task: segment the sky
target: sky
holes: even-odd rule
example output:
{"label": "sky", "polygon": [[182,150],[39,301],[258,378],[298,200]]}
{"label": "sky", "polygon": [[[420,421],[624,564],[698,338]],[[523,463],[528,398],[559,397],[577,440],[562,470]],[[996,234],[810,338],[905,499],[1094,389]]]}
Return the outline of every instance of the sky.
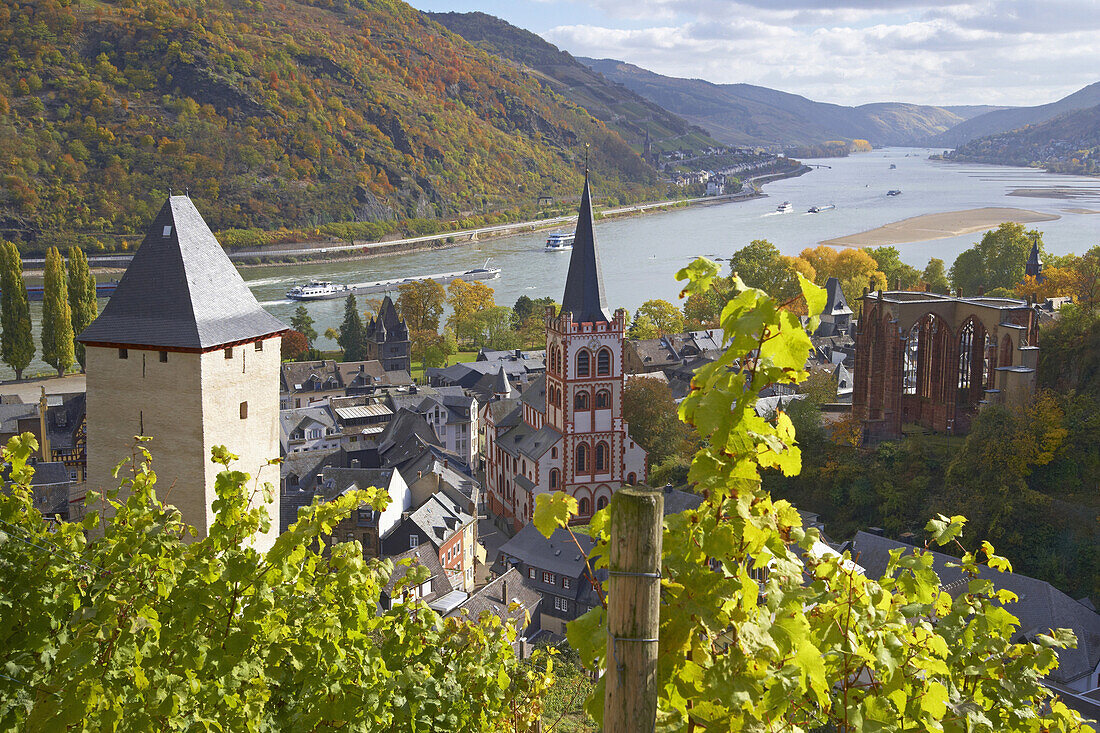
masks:
{"label": "sky", "polygon": [[834,3],[811,0],[410,0],[420,10],[490,13],[535,33],[574,55],[623,60],[667,76],[699,78],[718,83],[751,83],[807,96],[816,100],[850,105],[887,101],[943,105],[989,104],[1030,105],[1048,103],[1100,79],[1100,0],[838,0]]}

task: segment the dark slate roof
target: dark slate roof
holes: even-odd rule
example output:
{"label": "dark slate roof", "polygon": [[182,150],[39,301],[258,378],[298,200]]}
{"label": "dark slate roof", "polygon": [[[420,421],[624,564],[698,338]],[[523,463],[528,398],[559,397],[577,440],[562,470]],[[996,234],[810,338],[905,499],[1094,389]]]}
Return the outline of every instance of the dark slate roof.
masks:
{"label": "dark slate roof", "polygon": [[112,343],[194,350],[212,349],[222,345],[277,334],[288,329],[284,324],[261,307],[238,273],[188,196],[171,196],[162,207],[100,316],[79,335],[78,340],[85,343]]}
{"label": "dark slate roof", "polygon": [[[503,621],[513,620],[521,631],[526,624],[526,617],[534,618],[537,612],[537,608],[542,598],[541,594],[528,587],[523,576],[518,570],[511,568],[478,590],[465,601],[446,615],[450,617],[460,617],[465,615],[472,619],[479,619],[484,612],[494,614]],[[510,605],[514,602],[519,605],[515,610],[511,610]]]}
{"label": "dark slate roof", "polygon": [[827,300],[825,308],[821,315],[829,316],[852,315],[853,313],[847,302],[839,281],[836,277],[831,277],[826,281]]}
{"label": "dark slate roof", "polygon": [[[981,566],[980,577],[990,580],[996,589],[1006,589],[1017,595],[1019,600],[1004,607],[1020,620],[1017,637],[1030,637],[1036,633],[1047,633],[1050,629],[1069,628],[1077,635],[1078,648],[1058,650],[1059,667],[1048,676],[1055,682],[1069,683],[1095,670],[1100,662],[1100,614],[1068,596],[1044,581],[1013,573],[1006,573]],[[859,531],[853,539],[852,556],[866,571],[869,578],[880,578],[885,571],[891,550],[899,548],[909,552],[914,548],[901,542]],[[957,563],[958,559],[943,553],[933,552],[933,568],[939,577],[944,590],[954,597],[967,592],[967,584],[959,568],[948,567],[948,563]]]}
{"label": "dark slate roof", "polygon": [[383,300],[376,318],[371,318],[366,327],[366,338],[373,338],[377,336],[379,340],[394,339],[403,340],[408,338],[408,330],[406,324],[400,317],[390,296],[386,295]]}
{"label": "dark slate roof", "polygon": [[86,392],[48,395],[49,403],[47,409],[47,429],[51,447],[55,449],[70,449],[75,447],[78,430],[80,425],[84,419],[86,411]]}
{"label": "dark slate roof", "polygon": [[18,420],[35,417],[38,415],[38,403],[22,404],[9,404],[5,403],[0,405],[0,433],[14,433],[18,432]]}
{"label": "dark slate roof", "polygon": [[1038,241],[1034,241],[1026,264],[1033,265],[1041,265],[1042,262],[1039,250]]}
{"label": "dark slate roof", "polygon": [[545,413],[546,407],[546,380],[545,373],[532,380],[530,384],[523,392],[520,398],[521,403],[529,405],[541,413]]}
{"label": "dark slate roof", "polygon": [[664,490],[664,515],[677,514],[689,510],[697,509],[701,504],[703,500],[703,496],[691,492],[669,487]]}
{"label": "dark slate roof", "polygon": [[543,425],[541,428],[524,436],[518,441],[516,448],[526,456],[536,461],[550,449],[550,447],[558,443],[562,437],[560,431],[549,425]]}
{"label": "dark slate roof", "polygon": [[[395,585],[406,576],[413,566],[422,565],[429,570],[432,587],[432,593],[427,596],[423,596],[422,600],[427,601],[451,591],[452,587],[443,569],[435,552],[427,551],[422,548],[414,548],[400,554],[387,558],[394,562],[394,570],[389,580],[382,590],[388,596],[392,596]],[[410,561],[404,563],[400,561]]]}
{"label": "dark slate roof", "polygon": [[[570,535],[566,530],[559,528],[548,538],[544,537],[533,523],[525,526],[512,538],[502,546],[499,551],[506,559],[506,565],[511,560],[571,578],[579,578],[585,572],[585,558]],[[591,550],[595,542],[586,535],[576,533],[576,539],[586,555]]]}
{"label": "dark slate roof", "polygon": [[604,292],[600,259],[595,240],[589,177],[586,172],[584,186],[562,304],[561,312],[572,312],[574,322],[610,322],[612,318],[608,309]]}
{"label": "dark slate roof", "polygon": [[433,544],[438,547],[451,538],[456,531],[476,520],[449,496],[441,491],[429,496],[427,501],[409,515],[409,521],[416,525]]}

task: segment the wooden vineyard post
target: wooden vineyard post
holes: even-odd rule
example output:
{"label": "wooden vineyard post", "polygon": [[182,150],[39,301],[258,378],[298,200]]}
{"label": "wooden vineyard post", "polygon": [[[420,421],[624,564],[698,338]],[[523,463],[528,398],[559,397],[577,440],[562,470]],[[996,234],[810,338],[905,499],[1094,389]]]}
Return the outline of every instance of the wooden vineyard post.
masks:
{"label": "wooden vineyard post", "polygon": [[639,488],[624,488],[613,494],[610,504],[610,537],[607,620],[608,635],[606,683],[604,707],[604,732],[609,733],[650,733],[655,727],[657,703],[657,670],[663,506],[663,492]]}

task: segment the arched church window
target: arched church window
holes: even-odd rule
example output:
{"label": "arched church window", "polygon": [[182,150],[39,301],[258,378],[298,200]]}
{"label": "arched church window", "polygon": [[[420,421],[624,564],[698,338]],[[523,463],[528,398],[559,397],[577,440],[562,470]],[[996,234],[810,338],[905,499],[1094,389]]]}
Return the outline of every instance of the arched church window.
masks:
{"label": "arched church window", "polygon": [[576,377],[586,377],[590,376],[590,362],[591,358],[590,353],[585,349],[578,352],[576,360],[577,372]]}
{"label": "arched church window", "polygon": [[612,357],[610,349],[604,347],[599,350],[597,354],[597,376],[605,376],[611,374],[611,363]]}
{"label": "arched church window", "polygon": [[560,473],[559,469],[555,468],[550,470],[549,476],[550,484],[550,489],[555,489],[559,488],[560,482]]}
{"label": "arched church window", "polygon": [[581,498],[579,502],[579,516],[587,516],[590,512],[590,501],[586,498]]}
{"label": "arched church window", "polygon": [[611,407],[611,393],[607,390],[598,390],[595,395],[595,409],[605,409]]}
{"label": "arched church window", "polygon": [[587,473],[589,464],[588,448],[587,444],[582,443],[577,446],[576,459],[575,464],[577,473]]}
{"label": "arched church window", "polygon": [[598,510],[601,510],[607,506],[608,502],[608,497],[602,496],[597,499],[596,505]]}
{"label": "arched church window", "polygon": [[595,464],[596,472],[606,472],[609,468],[609,445],[603,441],[597,444],[595,452]]}
{"label": "arched church window", "polygon": [[637,481],[636,480],[636,474],[632,472],[627,474],[627,479],[626,481],[628,485],[635,485]]}
{"label": "arched church window", "polygon": [[589,410],[589,393],[583,390],[575,393],[574,406],[574,410]]}

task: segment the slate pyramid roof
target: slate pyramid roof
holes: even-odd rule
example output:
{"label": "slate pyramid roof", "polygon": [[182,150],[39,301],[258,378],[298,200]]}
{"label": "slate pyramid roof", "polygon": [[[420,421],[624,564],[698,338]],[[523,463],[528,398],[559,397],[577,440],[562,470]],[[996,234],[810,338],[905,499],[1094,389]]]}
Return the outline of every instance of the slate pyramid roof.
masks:
{"label": "slate pyramid roof", "polygon": [[572,312],[574,322],[608,322],[612,320],[605,298],[600,260],[595,240],[589,178],[586,171],[584,186],[562,304],[562,312]]}
{"label": "slate pyramid roof", "polygon": [[494,394],[506,397],[512,396],[513,392],[511,384],[506,375],[503,365],[501,365],[500,369],[493,378],[493,388]]}
{"label": "slate pyramid roof", "polygon": [[827,300],[826,305],[822,315],[829,316],[848,315],[852,315],[853,312],[848,305],[839,281],[836,277],[830,277],[826,282]]}
{"label": "slate pyramid roof", "polygon": [[385,340],[387,335],[394,336],[398,339],[407,339],[407,328],[405,323],[401,318],[391,297],[386,295],[381,303],[376,319],[372,318],[367,327],[367,337]]}
{"label": "slate pyramid roof", "polygon": [[1027,262],[1030,265],[1041,265],[1042,264],[1038,243],[1036,240],[1032,245]]}
{"label": "slate pyramid roof", "polygon": [[163,205],[102,313],[77,338],[85,344],[118,344],[190,351],[213,349],[226,344],[281,333],[289,328],[261,307],[238,273],[188,196],[171,196]]}

